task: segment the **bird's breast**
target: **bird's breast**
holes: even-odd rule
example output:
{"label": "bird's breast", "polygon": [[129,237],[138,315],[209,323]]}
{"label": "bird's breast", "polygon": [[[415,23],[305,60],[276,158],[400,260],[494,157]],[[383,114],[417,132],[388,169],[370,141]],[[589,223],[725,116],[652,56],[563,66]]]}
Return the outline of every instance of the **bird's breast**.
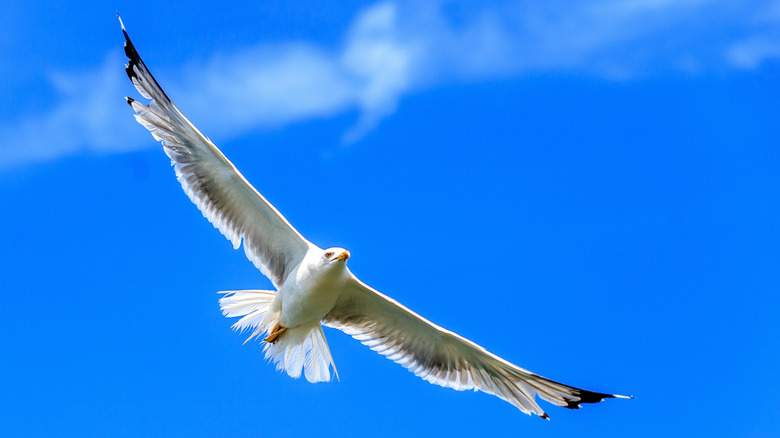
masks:
{"label": "bird's breast", "polygon": [[279,291],[279,297],[281,301],[280,325],[290,328],[314,321],[320,321],[333,307],[343,286],[343,278],[330,272],[322,272],[315,269],[303,269],[299,268],[288,276],[287,280]]}

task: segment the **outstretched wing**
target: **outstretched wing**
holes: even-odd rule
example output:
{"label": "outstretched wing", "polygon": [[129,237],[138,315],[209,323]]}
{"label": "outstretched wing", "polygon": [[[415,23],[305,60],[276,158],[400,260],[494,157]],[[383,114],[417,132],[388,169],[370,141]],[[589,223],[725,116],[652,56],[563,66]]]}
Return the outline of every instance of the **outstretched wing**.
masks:
{"label": "outstretched wing", "polygon": [[302,261],[311,244],[298,233],[288,222],[241,174],[213,143],[200,133],[183,115],[161,88],[141,59],[122,24],[122,28],[125,38],[125,52],[129,59],[126,69],[129,78],[143,97],[152,101],[145,105],[131,98],[126,98],[128,103],[136,112],[135,119],[150,131],[153,137],[162,143],[165,152],[171,159],[178,179],[187,195],[209,221],[225,235],[237,250],[243,241],[246,255],[264,275],[268,277],[278,289],[283,283],[290,271]]}
{"label": "outstretched wing", "polygon": [[608,397],[631,398],[626,396],[592,392],[565,385],[540,376],[519,367],[493,354],[476,344],[456,334],[431,323],[394,300],[376,291],[352,276],[334,307],[322,321],[325,325],[342,330],[377,352],[400,364],[416,375],[431,383],[460,390],[474,389],[493,394],[515,406],[525,413],[548,417],[535,401],[535,395],[556,405],[574,409],[579,408],[580,403],[597,403]]}

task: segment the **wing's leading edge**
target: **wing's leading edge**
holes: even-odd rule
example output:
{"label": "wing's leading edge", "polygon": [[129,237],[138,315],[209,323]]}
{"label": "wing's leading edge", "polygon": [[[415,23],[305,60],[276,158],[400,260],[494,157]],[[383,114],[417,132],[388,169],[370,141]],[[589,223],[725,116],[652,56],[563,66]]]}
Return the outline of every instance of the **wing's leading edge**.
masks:
{"label": "wing's leading edge", "polygon": [[237,250],[243,239],[246,256],[268,277],[278,289],[292,269],[299,264],[312,244],[300,235],[289,223],[241,174],[213,143],[204,136],[187,120],[162,89],[141,59],[122,23],[122,30],[125,37],[125,52],[129,60],[125,71],[140,94],[151,101],[145,105],[131,98],[126,98],[128,103],[136,111],[135,119],[148,129],[156,140],[161,141],[165,152],[171,159],[178,179],[187,195],[209,221],[225,235]]}

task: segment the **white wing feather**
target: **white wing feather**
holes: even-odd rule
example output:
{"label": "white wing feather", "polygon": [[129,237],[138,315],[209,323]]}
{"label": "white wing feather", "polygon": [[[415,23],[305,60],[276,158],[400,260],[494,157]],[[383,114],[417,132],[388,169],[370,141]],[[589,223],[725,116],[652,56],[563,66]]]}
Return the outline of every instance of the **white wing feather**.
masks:
{"label": "white wing feather", "polygon": [[612,397],[629,398],[625,396],[587,391],[553,381],[521,368],[491,353],[480,346],[452,332],[433,324],[392,299],[371,288],[352,276],[334,307],[322,322],[327,326],[339,329],[352,336],[375,351],[400,364],[416,375],[431,383],[459,390],[473,389],[493,394],[515,406],[525,413],[548,417],[535,401],[535,395],[555,405],[571,408],[579,408],[580,403],[593,403]]}
{"label": "white wing feather", "polygon": [[157,141],[161,141],[165,152],[171,159],[178,179],[187,195],[209,221],[225,235],[237,250],[243,240],[246,255],[264,275],[268,277],[278,289],[292,269],[299,264],[312,244],[302,237],[289,223],[240,173],[212,142],[205,137],[189,122],[163,91],[141,59],[122,24],[125,39],[125,51],[129,59],[126,69],[127,74],[141,95],[151,101],[146,105],[127,97],[128,104],[136,111],[136,120],[149,130]]}

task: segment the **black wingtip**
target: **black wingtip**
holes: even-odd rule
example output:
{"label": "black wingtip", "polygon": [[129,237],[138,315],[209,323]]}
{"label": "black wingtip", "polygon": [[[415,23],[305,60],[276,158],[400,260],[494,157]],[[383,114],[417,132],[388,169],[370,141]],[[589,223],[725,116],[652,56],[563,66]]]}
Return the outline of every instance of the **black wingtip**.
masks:
{"label": "black wingtip", "polygon": [[129,60],[125,70],[128,76],[132,80],[137,74],[133,67],[136,65],[141,65],[143,64],[138,53],[135,48],[132,42],[121,18],[118,14],[117,14],[125,40],[124,47],[125,53]]}
{"label": "black wingtip", "polygon": [[132,107],[132,104],[136,101],[132,98],[127,96],[125,98],[127,103]]}
{"label": "black wingtip", "polygon": [[117,13],[118,20],[119,19],[123,34],[125,38],[124,49],[126,55],[129,60],[126,66],[125,70],[128,77],[131,81],[137,80],[139,73],[136,69],[142,69],[149,77],[164,98],[170,101],[170,99],[156,80],[151,74],[145,65],[130,38],[121,18]]}
{"label": "black wingtip", "polygon": [[594,392],[585,390],[580,390],[578,394],[579,400],[575,401],[571,400],[566,400],[567,404],[565,407],[571,409],[579,409],[582,403],[598,403],[608,398],[614,398],[633,399],[634,397],[629,395],[611,394]]}
{"label": "black wingtip", "polygon": [[122,27],[122,31],[125,38],[124,49],[125,53],[129,60],[126,66],[125,70],[128,76],[131,80],[137,75],[133,67],[139,63],[140,59],[138,54],[134,47],[124,26],[120,17],[120,23]]}
{"label": "black wingtip", "polygon": [[544,414],[540,415],[540,418],[544,419],[549,421],[550,419],[549,415],[546,413],[542,413]]}
{"label": "black wingtip", "polygon": [[587,391],[581,391],[580,395],[580,399],[579,403],[597,403],[602,401],[606,398],[613,398],[614,396],[610,394],[602,393]]}

